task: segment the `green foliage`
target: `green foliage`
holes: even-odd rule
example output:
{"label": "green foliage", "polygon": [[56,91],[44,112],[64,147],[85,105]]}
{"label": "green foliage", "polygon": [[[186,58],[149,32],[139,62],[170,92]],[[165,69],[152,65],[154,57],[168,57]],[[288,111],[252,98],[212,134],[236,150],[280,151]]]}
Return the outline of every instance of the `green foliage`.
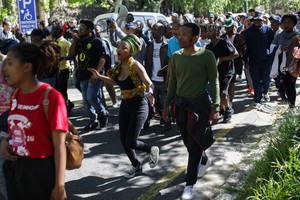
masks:
{"label": "green foliage", "polygon": [[16,1],[10,0],[4,0],[6,1],[2,1],[3,5],[2,9],[1,7],[0,9],[1,13],[0,11],[0,20],[2,21],[5,17],[9,17],[13,23],[14,22],[17,21],[18,16],[16,14],[17,11],[15,10],[13,6],[15,2]]}
{"label": "green foliage", "polygon": [[299,126],[300,122],[300,114],[291,114],[286,115],[277,131],[273,134],[269,136],[269,141],[270,143],[262,158],[257,161],[256,162],[246,181],[246,183],[240,192],[240,197],[237,199],[246,199],[251,200],[266,199],[270,200],[285,199],[300,199],[300,153],[299,155],[300,147],[300,130]]}
{"label": "green foliage", "polygon": [[4,18],[10,15],[10,10],[6,8],[2,8],[1,10],[0,17],[0,21],[3,21]]}
{"label": "green foliage", "polygon": [[50,10],[50,2],[51,4],[50,0],[42,0],[44,1],[40,1],[40,4],[44,11],[49,12]]}
{"label": "green foliage", "polygon": [[[196,15],[202,14],[213,13],[219,14],[226,12],[245,12],[246,6],[246,2],[248,2],[247,9],[256,7],[260,5],[264,5],[267,12],[275,12],[275,10],[284,8],[286,12],[292,10],[300,10],[300,0],[279,0],[275,1],[269,0],[210,0],[138,0],[140,1],[132,0],[123,0],[123,4],[127,7],[129,11],[144,11],[155,12],[170,11],[182,13],[192,13]],[[69,7],[80,7],[81,5],[90,6],[98,6],[102,8],[110,9],[111,7],[107,0],[67,0]],[[51,8],[55,8],[55,0],[44,0],[44,9],[47,10]],[[162,7],[163,3],[169,7]]]}

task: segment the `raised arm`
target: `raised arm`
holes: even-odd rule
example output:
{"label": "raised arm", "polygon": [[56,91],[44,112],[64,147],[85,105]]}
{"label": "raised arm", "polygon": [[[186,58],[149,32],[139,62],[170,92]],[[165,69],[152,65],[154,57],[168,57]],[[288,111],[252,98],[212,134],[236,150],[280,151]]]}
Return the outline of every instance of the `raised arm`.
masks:
{"label": "raised arm", "polygon": [[92,73],[93,73],[93,77],[97,78],[109,84],[115,85],[116,83],[115,84],[114,80],[107,76],[99,74],[99,73],[96,69],[90,68],[87,69]]}

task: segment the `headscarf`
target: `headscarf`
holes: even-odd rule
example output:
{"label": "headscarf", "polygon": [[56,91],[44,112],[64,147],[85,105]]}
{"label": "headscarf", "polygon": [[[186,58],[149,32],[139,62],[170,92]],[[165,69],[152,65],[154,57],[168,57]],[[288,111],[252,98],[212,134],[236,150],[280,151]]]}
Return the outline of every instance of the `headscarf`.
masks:
{"label": "headscarf", "polygon": [[135,35],[132,34],[128,35],[121,39],[121,41],[124,41],[128,43],[131,47],[131,56],[135,55],[137,53],[141,50],[142,46],[140,40],[136,35]]}

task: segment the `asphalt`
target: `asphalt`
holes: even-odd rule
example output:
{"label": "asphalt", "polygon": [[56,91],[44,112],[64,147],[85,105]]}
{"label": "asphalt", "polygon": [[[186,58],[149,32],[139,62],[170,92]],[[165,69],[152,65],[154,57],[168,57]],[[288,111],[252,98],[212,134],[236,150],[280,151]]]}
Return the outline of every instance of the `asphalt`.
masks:
{"label": "asphalt", "polygon": [[[93,153],[88,145],[85,154],[89,163],[76,171],[69,171],[66,176],[68,199],[137,199],[144,200],[148,199],[163,200],[181,199],[181,195],[185,184],[184,178],[187,160],[187,153],[180,139],[178,130],[175,124],[172,125],[172,130],[167,133],[160,134],[159,120],[152,120],[150,130],[143,133],[143,138],[151,141],[160,142],[161,154],[161,161],[157,174],[151,171],[146,173],[151,177],[143,178],[137,178],[130,182],[120,183],[123,189],[117,189],[118,185],[117,182],[122,182],[120,171],[124,169],[121,165],[111,165],[105,162],[100,169],[108,175],[104,178],[102,172],[94,172],[91,168],[95,162],[99,162],[97,155],[100,154],[105,157],[106,152],[110,155],[120,154],[122,147],[114,148],[115,142],[119,138],[115,135],[110,134],[118,132],[117,122],[118,112],[118,108],[113,108],[106,92],[105,95],[108,99],[108,109],[111,114],[109,127],[104,131],[100,129],[96,131],[101,134],[101,138],[97,136],[82,131],[83,126],[89,121],[82,106],[81,95],[76,89],[71,86],[68,91],[70,100],[75,102],[75,108],[70,119],[73,122],[89,145],[90,141],[99,140],[103,143],[111,143],[112,150],[108,151],[104,146],[100,149],[96,149],[96,144],[92,144]],[[252,98],[247,95],[244,87],[245,83],[241,83],[236,85],[236,89],[234,104],[235,113],[230,123],[226,124],[219,123],[212,127],[217,139],[213,146],[206,151],[212,164],[207,170],[206,174],[194,185],[195,199],[200,200],[212,199],[213,200],[228,200],[235,199],[236,194],[226,191],[228,187],[238,188],[242,186],[242,181],[251,167],[251,163],[260,157],[266,145],[265,137],[272,129],[272,127],[276,121],[287,108],[287,106],[275,100],[277,95],[276,91],[273,86],[270,93],[271,98],[271,102],[266,104],[260,111],[251,108]],[[101,184],[97,186],[92,186],[93,182],[88,180],[89,177],[93,177],[97,181],[101,180]],[[103,160],[112,159],[109,155]],[[114,182],[113,186],[108,187],[108,185]],[[113,166],[117,171],[111,171]],[[128,191],[123,188],[133,189]]]}

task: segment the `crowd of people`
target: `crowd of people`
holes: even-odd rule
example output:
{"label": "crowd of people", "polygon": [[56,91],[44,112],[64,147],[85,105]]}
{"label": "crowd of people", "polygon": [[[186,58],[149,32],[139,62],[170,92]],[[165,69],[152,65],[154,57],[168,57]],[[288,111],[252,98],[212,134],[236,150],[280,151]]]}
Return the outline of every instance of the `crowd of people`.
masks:
{"label": "crowd of people", "polygon": [[[300,47],[300,12],[281,15],[270,15],[250,9],[248,13],[241,14],[236,16],[231,13],[195,17],[189,13],[181,15],[176,13],[171,14],[171,22],[147,20],[146,31],[142,21],[135,20],[131,12],[127,15],[124,27],[120,27],[116,21],[112,20],[108,23],[109,39],[101,36],[101,27],[89,20],[49,20],[47,27],[44,21],[39,21],[38,28],[29,33],[29,40],[14,32],[8,17],[3,20],[0,32],[0,58],[1,62],[0,85],[1,158],[0,177],[0,199],[66,199],[64,177],[66,160],[65,135],[68,130],[68,119],[74,105],[69,99],[67,92],[70,73],[73,73],[73,81],[76,88],[81,92],[84,108],[90,120],[83,130],[88,131],[107,126],[109,119],[109,114],[102,86],[106,87],[114,107],[119,108],[119,124],[120,140],[126,154],[131,163],[129,170],[123,176],[130,179],[142,173],[142,165],[135,151],[147,152],[149,156],[149,164],[152,169],[159,163],[159,147],[142,142],[139,138],[142,129],[149,128],[152,117],[159,118],[162,132],[170,131],[172,123],[176,122],[189,155],[185,179],[186,185],[182,195],[182,199],[193,199],[194,195],[193,186],[211,164],[199,139],[199,135],[211,130],[211,126],[217,123],[229,123],[234,113],[234,104],[235,84],[245,77],[249,95],[253,97],[253,108],[259,110],[270,100],[269,91],[272,77],[278,90],[278,98],[291,108],[295,108],[296,96],[296,78],[287,71],[292,61],[294,49]],[[50,87],[49,102],[43,102],[45,91]],[[119,85],[121,95],[118,99],[113,85]],[[49,116],[45,116],[44,106],[49,104]]]}

